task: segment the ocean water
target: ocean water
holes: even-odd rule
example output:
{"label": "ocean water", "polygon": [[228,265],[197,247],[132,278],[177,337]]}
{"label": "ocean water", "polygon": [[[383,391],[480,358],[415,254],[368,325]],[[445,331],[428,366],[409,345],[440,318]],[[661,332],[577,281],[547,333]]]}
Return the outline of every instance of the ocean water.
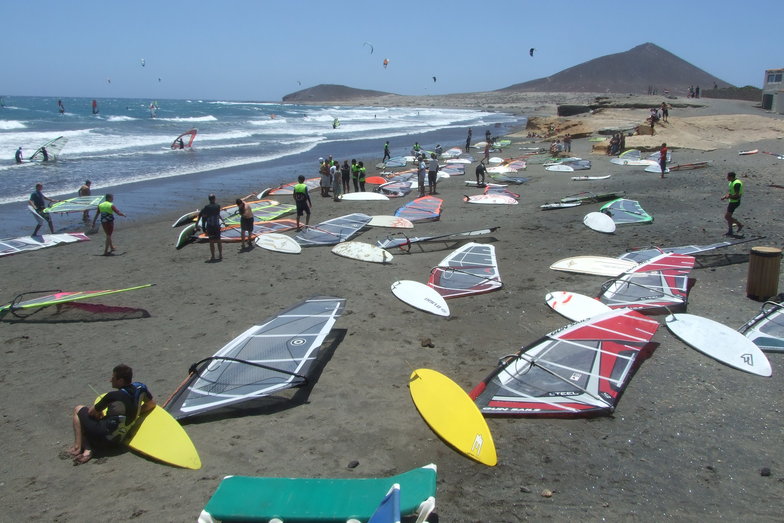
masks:
{"label": "ocean water", "polygon": [[[213,191],[221,203],[229,203],[229,199],[294,180],[297,175],[317,176],[319,158],[330,154],[339,161],[355,158],[372,167],[381,159],[384,141],[389,139],[393,156],[407,154],[415,140],[428,150],[440,143],[446,147],[464,145],[467,128],[472,127],[475,141],[483,140],[486,128],[498,136],[525,125],[525,118],[508,114],[452,109],[312,106],[253,102],[184,100],[96,99],[99,113],[92,115],[91,98],[63,98],[64,114],[58,112],[57,98],[3,96],[0,121],[0,238],[14,237],[31,233],[35,223],[25,207],[36,182],[43,182],[45,195],[58,199],[76,196],[76,190],[87,179],[92,181],[93,194],[115,193],[115,204],[132,219],[153,219],[162,212],[187,211]],[[61,135],[69,139],[56,162],[14,164],[14,153],[21,145],[26,159],[41,145]],[[172,141],[181,133],[195,127],[199,131],[191,150],[171,150]],[[56,230],[81,230],[77,215],[55,215]],[[338,128],[332,128],[335,117],[341,122]],[[150,106],[155,101],[154,117]]]}

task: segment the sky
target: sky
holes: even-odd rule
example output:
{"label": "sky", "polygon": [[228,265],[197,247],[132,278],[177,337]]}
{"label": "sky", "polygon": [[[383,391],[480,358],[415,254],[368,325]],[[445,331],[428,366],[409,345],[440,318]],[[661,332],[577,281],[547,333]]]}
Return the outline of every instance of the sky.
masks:
{"label": "sky", "polygon": [[[0,49],[0,96],[107,97],[279,101],[284,95],[320,84],[335,84],[407,95],[443,94],[494,90],[550,75],[600,56],[626,51],[649,41],[732,85],[761,87],[765,69],[784,68],[784,32],[775,24],[784,10],[782,0],[758,0],[747,6],[726,0],[671,1],[565,0],[551,2],[520,0],[464,1],[294,0],[148,1],[122,2],[115,0],[65,2],[49,0],[4,1]],[[536,48],[533,58],[527,51]]]}

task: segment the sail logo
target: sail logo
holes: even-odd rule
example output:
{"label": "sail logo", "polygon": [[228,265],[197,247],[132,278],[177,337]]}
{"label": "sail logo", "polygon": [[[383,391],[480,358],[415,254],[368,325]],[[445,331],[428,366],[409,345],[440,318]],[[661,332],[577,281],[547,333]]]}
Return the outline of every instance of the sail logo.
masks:
{"label": "sail logo", "polygon": [[476,434],[471,450],[471,452],[478,456],[482,453],[481,452],[483,444],[483,439],[481,435],[482,434]]}
{"label": "sail logo", "polygon": [[746,365],[752,366],[754,365],[753,358],[752,354],[747,353],[742,355],[741,354],[741,358]]}

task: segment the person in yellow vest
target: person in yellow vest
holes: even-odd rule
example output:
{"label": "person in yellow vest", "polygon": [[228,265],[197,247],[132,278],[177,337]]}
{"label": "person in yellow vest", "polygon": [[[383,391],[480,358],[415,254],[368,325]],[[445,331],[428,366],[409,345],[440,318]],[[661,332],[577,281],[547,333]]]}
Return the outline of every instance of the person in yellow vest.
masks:
{"label": "person in yellow vest", "polygon": [[307,186],[304,182],[306,178],[302,175],[298,175],[298,183],[293,186],[293,196],[296,206],[296,230],[301,232],[300,219],[304,212],[306,216],[305,221],[305,225],[308,226],[311,213],[311,200],[309,195]]}
{"label": "person in yellow vest", "polygon": [[106,236],[103,256],[112,256],[115,250],[112,240],[114,225],[115,214],[125,217],[126,215],[119,211],[113,202],[113,194],[109,193],[105,197],[105,201],[99,204],[97,211],[93,220],[93,226],[94,228],[99,215],[101,220],[101,224]]}
{"label": "person in yellow vest", "polygon": [[736,173],[732,172],[727,173],[728,188],[728,192],[720,199],[729,201],[726,212],[724,217],[728,225],[728,232],[724,235],[729,236],[733,236],[733,224],[737,225],[737,233],[740,233],[744,226],[741,222],[734,218],[733,213],[740,205],[743,192],[743,181],[736,179]]}
{"label": "person in yellow vest", "polygon": [[364,166],[363,161],[359,161],[357,167],[357,176],[359,187],[360,192],[365,192],[366,169]]}

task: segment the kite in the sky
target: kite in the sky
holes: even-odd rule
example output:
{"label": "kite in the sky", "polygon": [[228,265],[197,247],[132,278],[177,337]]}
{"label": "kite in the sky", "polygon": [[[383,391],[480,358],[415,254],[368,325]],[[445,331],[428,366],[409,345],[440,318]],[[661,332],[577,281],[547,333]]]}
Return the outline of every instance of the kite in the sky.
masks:
{"label": "kite in the sky", "polygon": [[530,48],[529,53],[529,54],[532,58],[534,55],[535,48]]}
{"label": "kite in the sky", "polygon": [[384,69],[385,67],[386,69],[389,63],[389,60],[385,58],[383,62]]}
{"label": "kite in the sky", "polygon": [[363,46],[367,46],[370,47],[370,51],[371,55],[373,54],[374,50],[374,49],[373,45],[369,42],[367,42],[367,41],[363,43]]}

